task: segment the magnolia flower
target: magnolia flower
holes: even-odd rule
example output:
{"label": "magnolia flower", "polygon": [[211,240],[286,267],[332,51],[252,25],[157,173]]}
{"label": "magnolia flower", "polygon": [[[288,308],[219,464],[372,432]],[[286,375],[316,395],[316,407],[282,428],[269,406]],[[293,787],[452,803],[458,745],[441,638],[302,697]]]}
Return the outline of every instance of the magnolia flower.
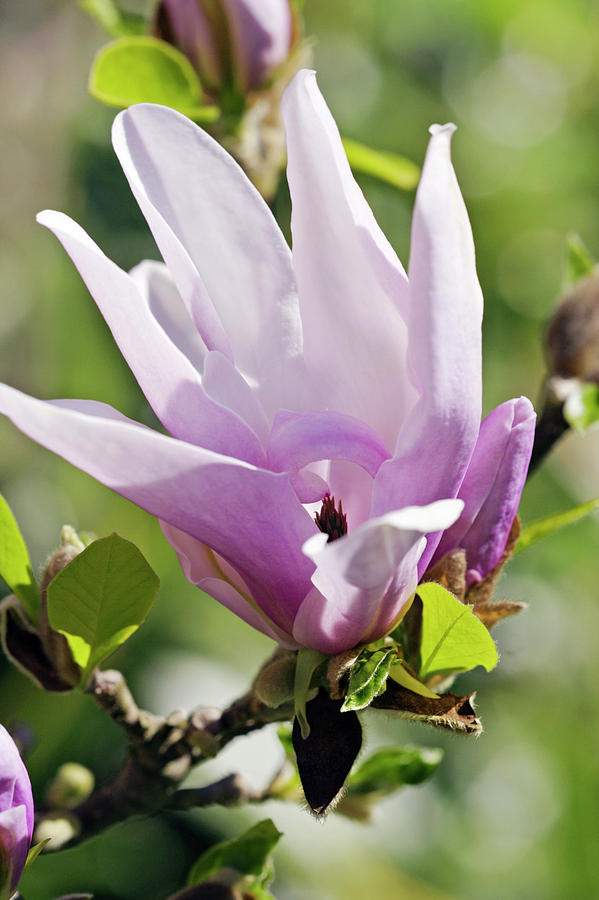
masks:
{"label": "magnolia flower", "polygon": [[178,47],[191,61],[206,86],[217,90],[230,83],[243,95],[262,86],[276,68],[284,62],[288,55],[293,41],[293,19],[289,0],[196,0],[161,0],[156,12],[154,29],[157,35]]}
{"label": "magnolia flower", "polygon": [[38,220],[55,233],[75,263],[167,435],[140,425],[99,402],[64,400],[42,402],[0,385],[0,408],[22,431],[159,518],[189,580],[281,645],[336,653],[389,633],[406,610],[419,578],[437,554],[459,546],[466,550],[470,582],[481,578],[500,559],[519,500],[531,449],[535,417],[528,399],[511,400],[494,410],[481,425],[481,293],[477,279],[470,226],[450,160],[451,125],[433,127],[415,205],[408,276],[381,231],[351,173],[337,128],[310,72],[301,71],[284,96],[293,241],[291,253],[267,206],[228,154],[192,122],[168,108],[141,104],[118,115],[113,130],[114,148],[166,263],[144,262],[127,274],[108,259],[78,225],[59,212],[42,212]]}
{"label": "magnolia flower", "polygon": [[16,746],[5,728],[0,724],[0,897],[10,897],[17,886],[22,874],[31,842],[34,820],[33,800],[29,776]]}

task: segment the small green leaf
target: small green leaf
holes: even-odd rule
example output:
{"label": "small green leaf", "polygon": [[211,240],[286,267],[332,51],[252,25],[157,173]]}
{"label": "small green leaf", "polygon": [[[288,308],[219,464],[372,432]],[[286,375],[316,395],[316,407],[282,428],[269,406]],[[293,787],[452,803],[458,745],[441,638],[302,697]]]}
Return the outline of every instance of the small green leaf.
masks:
{"label": "small green leaf", "polygon": [[46,838],[30,848],[28,852],[24,868],[26,871],[35,861],[46,845],[50,840],[50,838]]}
{"label": "small green leaf", "polygon": [[113,37],[125,37],[144,34],[147,30],[148,26],[144,17],[123,11],[113,0],[78,0],[80,7],[99,23],[102,28]]}
{"label": "small green leaf", "polygon": [[564,289],[569,289],[575,285],[578,281],[592,273],[595,267],[595,263],[585,245],[579,235],[574,233],[567,236],[566,247],[566,269],[564,277]]}
{"label": "small green leaf", "polygon": [[13,514],[5,499],[0,494],[0,574],[11,590],[19,599],[28,616],[35,625],[39,622],[40,600],[39,590],[33,573],[27,548]]}
{"label": "small green leaf", "polygon": [[365,646],[351,669],[348,690],[340,712],[344,712],[352,710],[356,711],[367,707],[375,697],[379,696],[384,690],[389,670],[396,658],[396,647],[387,647],[373,650]]}
{"label": "small green leaf", "polygon": [[91,69],[89,86],[91,94],[105,104],[118,107],[127,107],[138,102],[148,102],[166,105],[178,110],[198,120],[211,121],[219,115],[216,107],[202,107],[202,91],[199,79],[189,60],[176,48],[165,42],[151,36],[140,36],[121,39],[104,47],[98,52]]}
{"label": "small green leaf", "polygon": [[191,869],[188,879],[188,885],[193,886],[203,882],[219,869],[226,868],[236,870],[242,875],[254,876],[261,881],[270,875],[269,856],[282,835],[274,825],[271,819],[264,819],[238,837],[215,845],[200,857]]}
{"label": "small green leaf", "polygon": [[434,774],[441,762],[444,753],[441,749],[412,746],[394,747],[379,750],[362,763],[350,777],[348,784],[349,794],[388,794],[405,785],[416,785],[422,783]]}
{"label": "small green leaf", "polygon": [[587,429],[599,421],[599,387],[591,382],[581,382],[576,388],[570,392],[563,406],[563,415],[570,426],[580,433],[584,433]]}
{"label": "small green leaf", "polygon": [[569,525],[575,523],[599,507],[599,498],[595,498],[563,512],[559,513],[534,521],[523,527],[521,533],[514,550],[514,556],[541,540]]}
{"label": "small green leaf", "polygon": [[420,679],[425,680],[438,673],[459,672],[467,671],[480,664],[489,672],[498,662],[497,649],[486,627],[474,614],[471,606],[462,603],[441,585],[434,583],[426,583],[418,587],[417,592],[423,604]]}
{"label": "small green leaf", "polygon": [[277,735],[287,758],[293,760],[295,759],[295,753],[292,741],[292,727],[288,724],[282,724],[277,730]]}
{"label": "small green leaf", "polygon": [[311,680],[316,669],[326,658],[325,654],[308,648],[300,648],[297,655],[294,685],[294,693],[295,715],[298,721],[303,739],[308,737],[310,730],[306,715],[306,706],[311,690]]}
{"label": "small green leaf", "polygon": [[135,545],[115,534],[96,540],[71,561],[48,585],[48,611],[51,627],[65,635],[75,661],[82,669],[82,686],[86,683],[91,671],[129,637],[146,618],[158,590],[159,580]]}
{"label": "small green leaf", "polygon": [[416,694],[433,699],[437,699],[439,695],[432,691],[410,673],[405,667],[402,661],[400,661],[389,669],[389,677],[398,684]]}
{"label": "small green leaf", "polygon": [[352,170],[375,177],[403,190],[411,190],[415,188],[420,176],[420,169],[413,161],[391,152],[375,150],[356,141],[346,138],[342,138],[343,145],[347,155]]}

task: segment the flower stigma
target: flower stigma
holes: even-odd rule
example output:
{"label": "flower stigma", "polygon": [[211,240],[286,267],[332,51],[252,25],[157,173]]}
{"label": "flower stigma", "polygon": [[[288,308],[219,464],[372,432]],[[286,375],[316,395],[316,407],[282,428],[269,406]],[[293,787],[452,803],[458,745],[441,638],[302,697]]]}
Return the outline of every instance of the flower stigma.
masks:
{"label": "flower stigma", "polygon": [[323,499],[321,509],[315,516],[315,522],[320,531],[328,535],[328,541],[329,543],[347,534],[347,517],[342,508],[342,500],[336,506],[334,497],[327,493]]}

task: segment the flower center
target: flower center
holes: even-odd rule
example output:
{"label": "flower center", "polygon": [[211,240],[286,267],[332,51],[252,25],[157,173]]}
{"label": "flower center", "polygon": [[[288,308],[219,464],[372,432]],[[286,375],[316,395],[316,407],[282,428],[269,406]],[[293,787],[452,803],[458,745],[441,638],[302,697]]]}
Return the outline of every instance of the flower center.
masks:
{"label": "flower center", "polygon": [[327,493],[323,499],[321,509],[315,516],[315,522],[320,531],[328,535],[328,542],[335,540],[347,533],[347,518],[342,508],[342,504],[341,499],[336,507],[334,497]]}

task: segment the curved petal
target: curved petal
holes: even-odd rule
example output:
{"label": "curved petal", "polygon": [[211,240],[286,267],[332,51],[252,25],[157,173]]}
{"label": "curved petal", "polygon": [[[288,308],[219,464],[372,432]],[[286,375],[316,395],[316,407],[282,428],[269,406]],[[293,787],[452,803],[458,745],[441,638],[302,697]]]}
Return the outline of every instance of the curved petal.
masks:
{"label": "curved petal", "polygon": [[265,410],[270,417],[281,406],[297,407],[295,398],[304,391],[305,379],[301,377],[301,324],[289,249],[268,207],[236,163],[223,148],[186,117],[166,107],[142,103],[118,114],[113,127],[113,144],[132,189],[184,300],[191,306],[190,293],[202,294],[202,304],[193,306],[193,317],[209,349],[217,349],[231,358],[242,373],[257,382]]}
{"label": "curved petal", "polygon": [[376,433],[367,425],[351,416],[331,411],[321,411],[298,413],[282,410],[276,414],[271,433],[268,448],[269,467],[276,471],[297,471],[310,463],[321,460],[343,459],[357,464],[374,477],[383,461],[389,458],[389,452]]}
{"label": "curved petal", "polygon": [[202,382],[205,390],[209,397],[234,412],[245,421],[265,447],[268,440],[269,426],[264,412],[253,390],[229,359],[218,351],[210,351],[206,358]]}
{"label": "curved petal", "polygon": [[129,273],[149,307],[152,314],[175,346],[184,354],[199,373],[203,372],[205,360],[208,353],[207,347],[196,329],[187,309],[180,296],[171,274],[164,263],[153,260],[144,260],[131,269]]}
{"label": "curved petal", "polygon": [[244,93],[261,85],[266,79],[272,70],[283,62],[289,53],[292,35],[292,21],[289,0],[223,0],[231,34],[234,72],[238,88]]}
{"label": "curved petal", "polygon": [[504,403],[492,411],[482,422],[479,436],[472,458],[458,494],[464,501],[464,510],[458,521],[444,533],[431,562],[438,560],[449,551],[459,548],[466,550],[468,584],[479,580],[497,564],[504,550],[512,523],[516,514],[525,481],[533,445],[536,415],[528,398],[521,397]]}
{"label": "curved petal", "polygon": [[293,264],[299,287],[304,339],[304,355],[310,372],[323,392],[321,405],[349,414],[369,423],[390,448],[394,446],[402,418],[414,397],[406,375],[406,328],[399,309],[406,302],[408,289],[406,274],[376,222],[350,170],[337,127],[319,91],[313,72],[303,71],[294,77],[284,94],[282,108],[287,135],[288,161],[287,173],[292,199]]}
{"label": "curved petal", "polygon": [[[0,384],[0,412],[6,415],[26,434],[141,507],[213,548],[237,570],[267,615],[279,614],[283,596],[289,612],[296,610],[309,589],[313,565],[301,552],[301,544],[317,530],[307,511],[301,506],[285,475],[262,470],[245,463],[157,433],[128,420],[108,418],[37,400]],[[291,631],[291,615],[287,615],[281,627]]]}
{"label": "curved petal", "polygon": [[[160,523],[164,535],[175,551],[187,580],[192,584],[196,585],[253,627],[287,648],[296,649],[297,645],[291,636],[282,630],[260,610],[259,606],[250,597],[248,588],[238,574],[224,559],[191,536],[162,521]],[[281,598],[283,606],[285,598]]]}
{"label": "curved petal", "polygon": [[21,877],[29,850],[31,835],[27,833],[27,814],[25,806],[20,805],[0,811],[0,877],[4,872],[5,864],[10,871],[10,887],[11,891],[15,889]]}
{"label": "curved petal", "polygon": [[482,297],[477,277],[471,229],[450,158],[450,141],[454,126],[433,126],[414,211],[409,272],[411,301],[409,331],[409,363],[411,375],[422,395],[400,432],[393,459],[382,466],[375,483],[373,498],[373,515],[379,515],[389,509],[409,504],[432,502],[443,497],[456,496],[471,456],[478,433],[481,411],[481,337]]}
{"label": "curved petal", "polygon": [[424,507],[413,507],[395,511],[377,519],[370,520],[343,537],[327,544],[327,535],[317,534],[304,544],[303,551],[317,566],[311,580],[315,589],[310,592],[298,610],[292,635],[300,644],[328,653],[340,652],[363,640],[372,640],[386,633],[375,628],[380,623],[393,623],[417,586],[417,561],[425,546],[424,533],[448,526],[460,515],[463,505],[459,500],[446,500]]}
{"label": "curved petal", "polygon": [[240,418],[209,398],[202,387],[200,376],[187,358],[174,344],[155,318],[134,279],[108,259],[80,226],[62,213],[46,211],[38,215],[38,221],[50,229],[60,241],[76,266],[106,321],[121,351],[158,418],[175,437],[264,466],[264,455],[260,442]]}

